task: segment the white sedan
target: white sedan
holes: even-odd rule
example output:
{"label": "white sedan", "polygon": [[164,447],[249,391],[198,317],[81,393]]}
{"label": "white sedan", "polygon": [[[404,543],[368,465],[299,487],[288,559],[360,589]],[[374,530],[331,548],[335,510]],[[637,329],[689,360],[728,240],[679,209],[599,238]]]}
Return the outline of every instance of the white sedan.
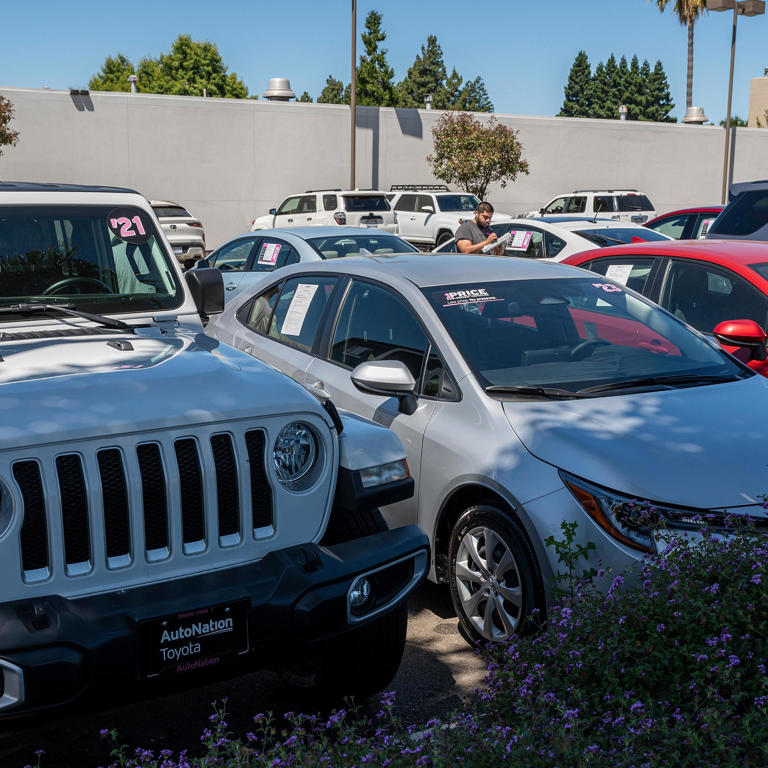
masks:
{"label": "white sedan", "polygon": [[[644,241],[667,240],[667,236],[636,224],[605,219],[579,219],[559,217],[545,217],[536,219],[520,218],[490,225],[500,238],[510,232],[510,237],[505,243],[504,255],[561,261],[571,255],[595,248]],[[455,237],[437,248],[436,252],[457,252],[456,242]]]}

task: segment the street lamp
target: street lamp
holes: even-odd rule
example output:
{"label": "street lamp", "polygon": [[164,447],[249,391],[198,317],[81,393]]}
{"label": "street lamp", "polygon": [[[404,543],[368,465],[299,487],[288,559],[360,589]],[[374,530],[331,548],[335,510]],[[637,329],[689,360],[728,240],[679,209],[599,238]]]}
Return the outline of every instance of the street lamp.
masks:
{"label": "street lamp", "polygon": [[753,16],[765,14],[765,0],[707,0],[707,10],[718,12],[733,10],[733,20],[727,110],[725,130],[723,172],[721,203],[725,205],[727,190],[729,149],[730,143],[730,129],[735,48],[738,15]]}
{"label": "street lamp", "polygon": [[350,95],[350,113],[351,117],[350,134],[350,190],[356,189],[355,180],[356,150],[355,146],[356,132],[356,10],[357,4],[356,0],[352,0],[351,46],[351,72]]}

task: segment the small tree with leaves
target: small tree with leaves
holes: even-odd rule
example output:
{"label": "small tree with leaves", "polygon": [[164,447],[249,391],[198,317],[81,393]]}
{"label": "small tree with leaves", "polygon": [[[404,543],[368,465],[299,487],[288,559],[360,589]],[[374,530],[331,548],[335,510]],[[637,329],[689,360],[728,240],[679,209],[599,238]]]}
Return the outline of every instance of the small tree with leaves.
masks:
{"label": "small tree with leaves", "polygon": [[14,146],[18,143],[19,132],[11,129],[9,126],[11,121],[14,116],[14,109],[12,103],[6,98],[0,95],[0,157],[3,153],[2,146]]}
{"label": "small tree with leaves", "polygon": [[318,103],[339,104],[344,103],[344,85],[342,81],[335,79],[330,74],[327,78],[326,83],[317,100]]}
{"label": "small tree with leaves", "polygon": [[464,112],[445,112],[433,127],[433,152],[426,158],[431,167],[435,177],[449,184],[456,184],[466,191],[484,199],[491,183],[498,182],[503,189],[509,181],[514,181],[520,173],[529,174],[528,162],[522,157],[523,148],[514,130],[497,122],[493,117],[483,123]]}
{"label": "small tree with leaves", "polygon": [[89,80],[89,89],[96,91],[130,91],[129,76],[135,74],[135,69],[131,61],[120,52],[114,57],[107,56],[100,71]]}
{"label": "small tree with leaves", "polygon": [[312,97],[309,95],[308,91],[305,90],[297,100],[298,102],[305,103],[312,103],[313,101]]}

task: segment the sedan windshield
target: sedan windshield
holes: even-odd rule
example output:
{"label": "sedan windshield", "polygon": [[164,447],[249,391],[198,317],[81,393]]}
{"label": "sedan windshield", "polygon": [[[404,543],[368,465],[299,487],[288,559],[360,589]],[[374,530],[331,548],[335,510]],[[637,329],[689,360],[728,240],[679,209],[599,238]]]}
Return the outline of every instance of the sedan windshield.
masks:
{"label": "sedan windshield", "polygon": [[627,228],[614,227],[608,228],[597,227],[589,230],[574,230],[575,233],[602,247],[614,245],[645,241],[662,241],[670,239],[665,235],[647,227]]}
{"label": "sedan windshield", "polygon": [[480,202],[476,196],[468,194],[457,194],[453,195],[440,195],[436,196],[439,209],[444,212],[455,211],[475,211]]}
{"label": "sedan windshield", "polygon": [[620,393],[636,388],[690,386],[752,375],[750,371],[666,312],[608,279],[591,277],[559,278],[448,285],[422,289],[482,386],[497,395],[545,397],[593,396]]}
{"label": "sedan windshield", "polygon": [[307,242],[324,258],[333,258],[352,255],[358,255],[363,249],[372,254],[380,254],[414,252],[418,252],[418,249],[406,241],[396,236],[373,229],[361,234],[308,238]]}
{"label": "sedan windshield", "polygon": [[[0,307],[31,303],[54,304],[66,303],[67,307],[98,313],[169,309],[180,306],[185,295],[149,214],[136,207],[36,205],[38,206],[5,206],[0,216]],[[1,314],[4,321],[16,321],[23,316],[12,311]]]}

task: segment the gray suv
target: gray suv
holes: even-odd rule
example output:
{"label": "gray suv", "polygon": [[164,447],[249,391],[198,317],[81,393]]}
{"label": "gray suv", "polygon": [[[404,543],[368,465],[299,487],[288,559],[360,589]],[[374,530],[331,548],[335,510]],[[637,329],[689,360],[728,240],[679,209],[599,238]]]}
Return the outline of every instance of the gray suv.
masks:
{"label": "gray suv", "polygon": [[768,180],[761,180],[731,184],[729,195],[729,203],[710,226],[707,235],[707,239],[746,239],[768,241]]}

